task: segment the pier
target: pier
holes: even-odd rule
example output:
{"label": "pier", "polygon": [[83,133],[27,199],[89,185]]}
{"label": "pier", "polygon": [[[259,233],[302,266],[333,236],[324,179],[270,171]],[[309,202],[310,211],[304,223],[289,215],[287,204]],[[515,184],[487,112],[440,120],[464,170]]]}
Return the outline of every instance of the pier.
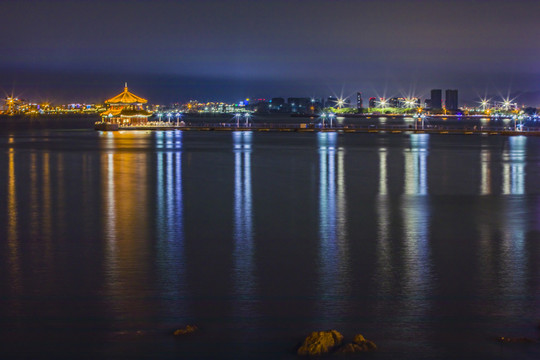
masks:
{"label": "pier", "polygon": [[371,125],[351,125],[327,127],[322,127],[317,125],[297,123],[293,124],[269,123],[251,124],[248,126],[238,126],[227,123],[218,123],[186,124],[182,126],[178,126],[172,123],[165,123],[157,124],[155,123],[142,126],[119,126],[117,130],[126,131],[142,130],[159,131],[181,130],[182,131],[242,131],[265,132],[295,132],[299,133],[320,132],[354,133],[391,134],[430,134],[453,135],[474,135],[491,136],[495,135],[506,136],[540,136],[540,127],[524,127],[518,130],[507,127],[483,127],[485,128],[441,126],[437,125],[432,127],[416,128],[406,125],[377,126]]}

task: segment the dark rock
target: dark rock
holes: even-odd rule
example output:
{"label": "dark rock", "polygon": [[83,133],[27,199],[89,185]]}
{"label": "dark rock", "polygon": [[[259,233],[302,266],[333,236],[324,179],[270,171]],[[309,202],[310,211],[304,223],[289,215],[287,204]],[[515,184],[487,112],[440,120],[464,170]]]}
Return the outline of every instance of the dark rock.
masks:
{"label": "dark rock", "polygon": [[333,350],[342,343],[343,337],[338,331],[334,330],[324,331],[312,332],[304,341],[300,347],[297,352],[300,355],[321,355],[326,354]]}
{"label": "dark rock", "polygon": [[353,338],[353,342],[361,346],[365,349],[365,351],[375,350],[378,348],[377,347],[374,342],[371,341],[364,338],[363,335],[359,334],[358,334]]}
{"label": "dark rock", "polygon": [[340,347],[336,350],[336,353],[341,354],[348,354],[360,352],[364,352],[365,351],[363,347],[355,343],[348,343]]}
{"label": "dark rock", "polygon": [[194,325],[187,325],[186,327],[179,329],[175,330],[173,334],[173,335],[177,336],[186,335],[190,334],[198,330],[198,327]]}
{"label": "dark rock", "polygon": [[377,349],[377,346],[371,341],[364,338],[361,334],[357,334],[354,338],[352,343],[348,343],[341,347],[335,352],[339,353],[346,354],[371,351]]}

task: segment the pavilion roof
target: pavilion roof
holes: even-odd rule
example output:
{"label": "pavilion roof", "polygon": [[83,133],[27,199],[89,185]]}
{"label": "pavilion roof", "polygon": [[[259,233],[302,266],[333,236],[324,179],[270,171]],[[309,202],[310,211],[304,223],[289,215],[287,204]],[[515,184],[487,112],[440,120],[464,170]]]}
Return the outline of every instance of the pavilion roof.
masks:
{"label": "pavilion roof", "polygon": [[147,100],[136,95],[128,91],[127,82],[125,85],[124,91],[116,96],[110,99],[105,101],[105,103],[112,104],[128,104],[141,103],[145,103],[149,102]]}

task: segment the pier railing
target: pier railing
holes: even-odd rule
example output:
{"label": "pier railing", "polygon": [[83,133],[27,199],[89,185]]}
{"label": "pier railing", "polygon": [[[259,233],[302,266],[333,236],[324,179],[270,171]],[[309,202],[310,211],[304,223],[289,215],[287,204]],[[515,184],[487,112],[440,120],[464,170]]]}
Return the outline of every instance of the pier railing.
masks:
{"label": "pier railing", "polygon": [[151,130],[184,130],[217,131],[221,130],[236,131],[286,131],[303,132],[326,131],[355,132],[366,132],[381,133],[385,132],[398,133],[404,132],[423,133],[441,133],[472,134],[477,133],[481,134],[532,135],[540,135],[540,125],[536,126],[522,126],[517,129],[512,126],[500,126],[465,124],[456,125],[434,124],[428,124],[423,126],[410,124],[333,124],[333,126],[309,123],[291,123],[287,122],[261,123],[238,124],[219,122],[192,122],[177,124],[174,122],[152,122],[145,125],[129,126],[122,126],[121,129],[128,130],[146,129]]}

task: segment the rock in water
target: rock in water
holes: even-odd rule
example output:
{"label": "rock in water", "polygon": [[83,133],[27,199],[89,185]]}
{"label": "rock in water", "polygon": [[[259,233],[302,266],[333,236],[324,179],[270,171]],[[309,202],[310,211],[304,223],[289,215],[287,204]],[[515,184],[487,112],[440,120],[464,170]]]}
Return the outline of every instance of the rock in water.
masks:
{"label": "rock in water", "polygon": [[365,339],[362,334],[357,334],[353,339],[353,343],[354,343],[360,346],[364,349],[364,351],[376,350],[377,348],[377,346],[372,341],[368,340]]}
{"label": "rock in water", "polygon": [[327,331],[323,331],[313,332],[305,339],[303,343],[300,347],[297,352],[300,355],[320,355],[328,353],[338,346],[342,343],[343,337],[338,331],[334,330],[329,330]]}
{"label": "rock in water", "polygon": [[173,335],[177,336],[190,334],[198,330],[198,327],[194,325],[188,325],[184,328],[175,330],[173,334]]}
{"label": "rock in water", "polygon": [[337,351],[337,353],[348,354],[376,350],[377,346],[371,341],[365,339],[361,334],[357,334],[354,338],[352,343],[349,343],[341,347]]}
{"label": "rock in water", "polygon": [[359,345],[355,343],[348,343],[342,346],[337,349],[336,353],[343,354],[349,354],[353,353],[362,352],[364,351],[364,348]]}

